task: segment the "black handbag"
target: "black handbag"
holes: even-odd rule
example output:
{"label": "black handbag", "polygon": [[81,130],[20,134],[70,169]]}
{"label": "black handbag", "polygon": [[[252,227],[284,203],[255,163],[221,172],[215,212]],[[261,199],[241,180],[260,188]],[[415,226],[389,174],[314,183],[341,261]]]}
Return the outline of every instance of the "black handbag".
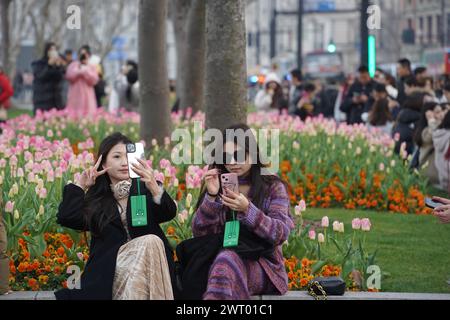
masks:
{"label": "black handbag", "polygon": [[312,296],[317,300],[326,300],[327,296],[338,295],[342,295],[345,293],[346,287],[345,281],[339,277],[317,277],[309,282],[308,287],[308,293]]}

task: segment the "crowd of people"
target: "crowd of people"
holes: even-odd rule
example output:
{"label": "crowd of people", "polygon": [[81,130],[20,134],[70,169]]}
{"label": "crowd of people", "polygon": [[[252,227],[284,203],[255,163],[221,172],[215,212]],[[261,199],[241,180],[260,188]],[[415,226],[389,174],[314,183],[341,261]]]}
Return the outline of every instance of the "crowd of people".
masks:
{"label": "crowd of people", "polygon": [[376,70],[374,77],[370,76],[368,68],[364,66],[359,67],[356,78],[350,75],[339,85],[325,85],[319,80],[305,80],[298,69],[291,71],[288,82],[282,80],[274,73],[270,73],[266,76],[264,85],[253,100],[258,111],[267,111],[286,112],[303,120],[321,115],[327,118],[333,118],[338,122],[345,122],[351,125],[364,124],[371,130],[379,130],[395,138],[395,152],[410,160],[411,169],[422,170],[432,185],[450,193],[450,111],[450,77],[444,74],[436,80],[428,75],[426,67],[411,68],[411,62],[407,59],[399,59],[397,66],[397,78],[381,69]]}
{"label": "crowd of people", "polygon": [[[89,45],[83,45],[76,53],[67,48],[62,54],[54,42],[46,43],[42,57],[31,63],[31,71],[27,70],[23,72],[17,71],[12,84],[13,92],[8,98],[14,97],[20,101],[28,101],[28,95],[32,96],[33,111],[34,115],[38,110],[45,111],[53,109],[61,110],[65,109],[70,110],[80,116],[92,114],[98,107],[106,107],[113,112],[121,108],[131,111],[137,111],[139,106],[139,96],[138,65],[135,61],[129,60],[123,65],[120,72],[112,82],[109,90],[104,74],[103,66],[99,57],[93,54]],[[12,83],[7,78],[9,86]],[[8,92],[3,89],[4,94]]]}

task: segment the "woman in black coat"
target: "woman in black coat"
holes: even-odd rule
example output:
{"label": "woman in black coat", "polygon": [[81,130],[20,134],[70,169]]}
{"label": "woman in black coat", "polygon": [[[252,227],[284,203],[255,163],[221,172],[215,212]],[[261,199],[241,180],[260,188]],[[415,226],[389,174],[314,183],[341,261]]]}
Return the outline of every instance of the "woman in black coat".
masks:
{"label": "woman in black coat", "polygon": [[[143,160],[132,169],[141,177],[140,188],[141,194],[145,194],[147,202],[147,226],[133,227],[131,223],[131,202],[129,197],[137,194],[137,179],[129,180],[126,144],[132,142],[120,133],[116,133],[104,139],[100,146],[97,164],[91,169],[84,172],[77,184],[69,184],[65,186],[56,221],[62,226],[91,233],[90,255],[82,276],[80,289],[63,289],[55,293],[57,299],[105,300],[118,299],[143,299],[150,298],[147,293],[138,297],[123,294],[124,288],[131,284],[126,281],[134,281],[138,284],[146,286],[144,290],[160,290],[159,293],[164,292],[161,299],[169,299],[177,296],[175,281],[173,251],[159,224],[175,218],[177,208],[175,203],[154,178],[150,167]],[[155,266],[162,266],[161,274],[169,281],[161,284],[153,278],[151,289],[149,282],[142,284],[150,274],[158,273],[158,270],[149,268],[148,263],[152,264],[155,260]],[[137,264],[139,259],[144,259],[144,270]],[[128,288],[128,293],[138,291],[143,288]],[[158,244],[163,253],[158,257],[157,252]],[[151,245],[153,251],[140,251],[148,249],[147,245]],[[164,272],[164,265],[169,267]],[[126,207],[126,211],[119,210]],[[135,270],[130,274],[130,269]]]}
{"label": "woman in black coat", "polygon": [[32,62],[32,67],[34,79],[33,84],[33,94],[34,113],[35,115],[37,110],[47,111],[55,108],[59,110],[64,108],[62,93],[65,70],[65,62],[60,56],[54,43],[47,43],[44,52],[42,59]]}
{"label": "woman in black coat", "polygon": [[420,119],[421,114],[421,110],[423,106],[424,102],[424,95],[420,93],[415,93],[407,98],[399,113],[395,124],[393,130],[393,136],[398,135],[399,139],[395,145],[395,153],[398,154],[400,153],[401,146],[404,142],[406,145],[406,151],[408,155],[413,154],[415,146],[413,140],[417,125]]}

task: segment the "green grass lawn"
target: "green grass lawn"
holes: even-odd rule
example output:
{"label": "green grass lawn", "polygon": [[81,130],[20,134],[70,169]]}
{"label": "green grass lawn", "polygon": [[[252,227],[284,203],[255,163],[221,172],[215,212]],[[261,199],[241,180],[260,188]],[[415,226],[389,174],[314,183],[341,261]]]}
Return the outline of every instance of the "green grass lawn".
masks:
{"label": "green grass lawn", "polygon": [[8,110],[8,119],[11,119],[19,116],[23,114],[27,114],[31,116],[33,112],[28,110],[25,110],[14,108]]}
{"label": "green grass lawn", "polygon": [[355,218],[369,218],[372,223],[372,230],[367,234],[366,243],[366,249],[372,252],[378,249],[377,262],[383,272],[388,272],[389,276],[382,279],[380,291],[399,292],[446,293],[450,293],[450,287],[446,282],[450,277],[450,225],[440,224],[437,219],[432,216],[426,216],[408,215],[367,211],[353,211],[338,209],[307,209],[303,215],[305,220],[319,220],[326,215],[330,220],[330,226],[335,219],[345,223],[346,234],[351,226],[351,221]]}

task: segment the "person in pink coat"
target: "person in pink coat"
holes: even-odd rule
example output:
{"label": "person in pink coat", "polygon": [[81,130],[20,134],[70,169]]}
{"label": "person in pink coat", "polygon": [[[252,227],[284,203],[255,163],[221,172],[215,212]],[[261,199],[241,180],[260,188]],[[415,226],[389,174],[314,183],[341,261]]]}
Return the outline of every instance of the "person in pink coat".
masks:
{"label": "person in pink coat", "polygon": [[66,109],[79,117],[92,115],[97,109],[97,105],[94,87],[99,80],[99,78],[96,66],[88,63],[91,54],[89,46],[83,46],[79,52],[79,61],[73,61],[69,66],[66,72],[66,78],[69,82],[69,88]]}

